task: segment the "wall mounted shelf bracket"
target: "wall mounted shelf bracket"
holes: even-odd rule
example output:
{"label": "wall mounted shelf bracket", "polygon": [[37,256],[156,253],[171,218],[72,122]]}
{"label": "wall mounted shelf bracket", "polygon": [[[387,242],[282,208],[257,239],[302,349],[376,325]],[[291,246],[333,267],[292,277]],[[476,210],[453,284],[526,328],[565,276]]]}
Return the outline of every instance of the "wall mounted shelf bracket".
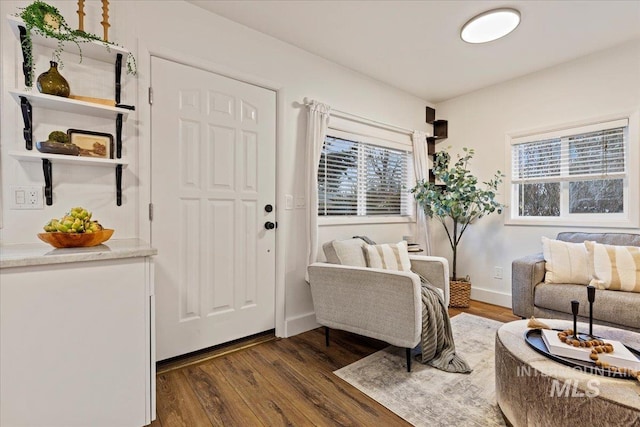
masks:
{"label": "wall mounted shelf bracket", "polygon": [[45,193],[46,205],[50,206],[53,204],[52,193],[52,162],[48,159],[42,159],[42,163],[45,183]]}
{"label": "wall mounted shelf bracket", "polygon": [[115,73],[115,100],[116,104],[120,104],[121,96],[121,83],[122,61],[122,54],[116,54]]}
{"label": "wall mounted shelf bracket", "polygon": [[122,204],[122,165],[118,164],[115,169],[116,175],[116,198],[117,206],[121,206]]}
{"label": "wall mounted shelf bracket", "polygon": [[24,124],[23,132],[23,136],[25,141],[25,146],[27,150],[32,150],[33,146],[32,139],[33,141],[32,132],[32,108],[31,104],[27,98],[20,96],[20,103]]}
{"label": "wall mounted shelf bracket", "polygon": [[27,36],[26,27],[22,26],[18,26],[21,48],[23,57],[23,61],[22,68],[25,80],[25,86],[30,87],[32,86],[31,68],[28,64],[27,60],[28,56],[28,52],[26,51],[25,46],[27,46],[26,40]]}

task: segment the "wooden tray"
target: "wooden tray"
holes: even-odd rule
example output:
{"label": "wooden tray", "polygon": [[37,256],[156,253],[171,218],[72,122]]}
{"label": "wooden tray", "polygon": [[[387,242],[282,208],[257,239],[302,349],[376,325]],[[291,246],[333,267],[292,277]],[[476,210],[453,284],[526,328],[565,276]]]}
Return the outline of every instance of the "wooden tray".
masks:
{"label": "wooden tray", "polygon": [[[561,356],[555,355],[549,352],[545,343],[540,329],[530,329],[524,333],[524,338],[528,345],[536,351],[555,361],[583,372],[610,377],[617,378],[636,379],[630,375],[620,373],[596,366],[595,362],[579,360]],[[625,345],[628,350],[640,359],[640,351],[637,350]],[[560,332],[562,330],[556,329],[552,329]]]}
{"label": "wooden tray", "polygon": [[38,236],[41,240],[51,245],[56,248],[87,247],[96,246],[108,240],[115,231],[112,229],[105,229],[92,233],[69,233],[55,232],[39,233]]}

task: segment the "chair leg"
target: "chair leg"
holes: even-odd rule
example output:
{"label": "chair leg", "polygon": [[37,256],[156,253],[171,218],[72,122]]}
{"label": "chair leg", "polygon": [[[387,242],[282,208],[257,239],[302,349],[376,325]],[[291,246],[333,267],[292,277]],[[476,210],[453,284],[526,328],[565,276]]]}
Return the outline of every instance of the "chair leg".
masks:
{"label": "chair leg", "polygon": [[412,363],[411,350],[413,349],[407,348],[406,347],[406,352],[407,368],[407,372],[411,372],[411,361]]}
{"label": "chair leg", "polygon": [[326,347],[329,347],[329,327],[326,327],[325,325],[325,341]]}

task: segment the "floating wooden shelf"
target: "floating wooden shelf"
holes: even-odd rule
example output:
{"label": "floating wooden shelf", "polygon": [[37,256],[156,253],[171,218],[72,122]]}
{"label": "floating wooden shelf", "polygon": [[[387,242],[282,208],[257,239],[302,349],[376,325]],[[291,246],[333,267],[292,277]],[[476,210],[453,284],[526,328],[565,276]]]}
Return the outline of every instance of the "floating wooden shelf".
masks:
{"label": "floating wooden shelf", "polygon": [[123,167],[127,167],[129,162],[125,159],[109,159],[79,156],[74,156],[48,153],[44,153],[32,151],[16,151],[9,151],[9,155],[15,158],[23,161],[38,162],[44,159],[48,159],[54,163],[84,165],[108,167],[112,167],[116,165],[122,165]]}
{"label": "floating wooden shelf", "polygon": [[123,122],[127,120],[130,110],[124,108],[112,107],[96,103],[94,103],[40,93],[35,88],[30,91],[10,90],[9,92],[17,103],[21,104],[21,97],[28,99],[32,107],[37,107],[66,112],[110,119],[116,119],[121,113]]}
{"label": "floating wooden shelf", "polygon": [[[126,57],[130,51],[122,47],[103,43],[98,41],[91,41],[79,44],[82,53],[82,57],[90,58],[105,62],[111,63],[115,62],[118,54]],[[34,32],[31,35],[32,43],[41,46],[56,49],[59,40],[44,37]],[[26,25],[22,19],[11,15],[7,15],[7,19],[14,34],[19,41],[21,40],[20,31],[20,27],[26,28]],[[69,42],[64,44],[64,51],[70,53],[80,55],[77,44]]]}

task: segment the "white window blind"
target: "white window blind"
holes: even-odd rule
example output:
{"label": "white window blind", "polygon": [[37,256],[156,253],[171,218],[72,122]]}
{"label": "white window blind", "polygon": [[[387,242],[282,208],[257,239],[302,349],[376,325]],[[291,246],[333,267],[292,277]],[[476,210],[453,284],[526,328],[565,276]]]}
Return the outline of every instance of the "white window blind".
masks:
{"label": "white window blind", "polygon": [[318,171],[318,210],[320,216],[410,216],[413,205],[411,196],[406,188],[413,178],[411,151],[360,142],[334,136],[326,136]]}
{"label": "white window blind", "polygon": [[626,119],[600,124],[601,129],[593,130],[593,126],[582,128],[584,132],[557,136],[550,138],[521,142],[514,140],[512,147],[512,184],[529,184],[550,182],[600,180],[621,178],[626,176],[625,163],[625,137],[627,126]]}

